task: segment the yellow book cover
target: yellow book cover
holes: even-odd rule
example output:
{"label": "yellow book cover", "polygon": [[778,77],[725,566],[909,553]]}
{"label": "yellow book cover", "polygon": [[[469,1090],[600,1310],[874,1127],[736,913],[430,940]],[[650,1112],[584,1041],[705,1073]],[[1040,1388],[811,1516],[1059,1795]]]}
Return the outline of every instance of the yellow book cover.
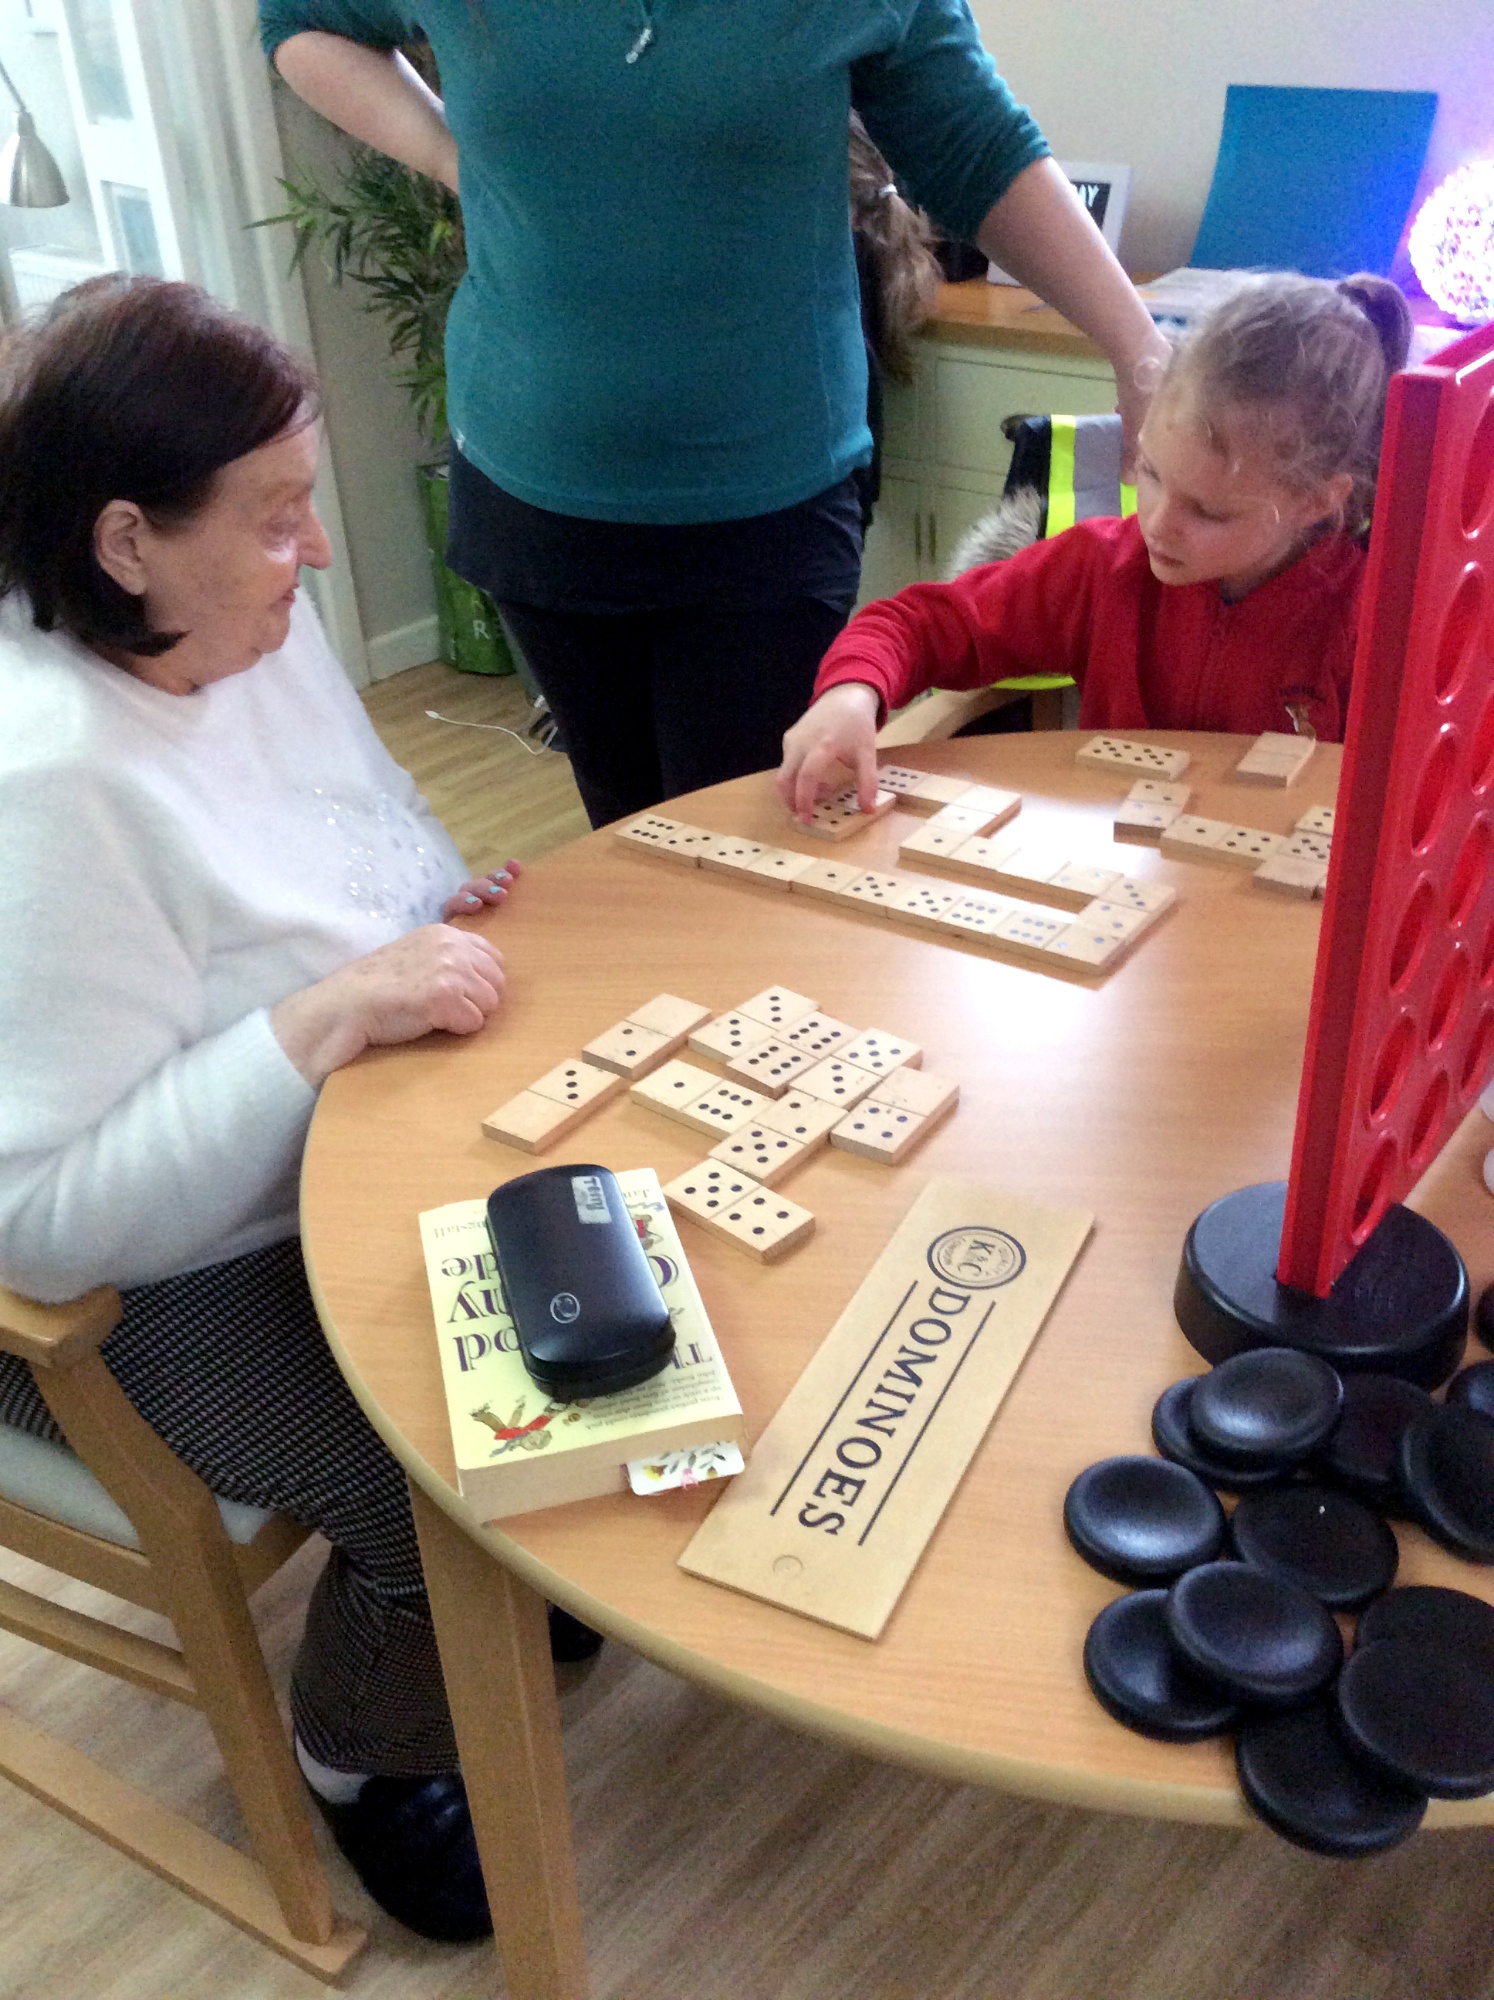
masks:
{"label": "yellow book cover", "polygon": [[475,1517],[482,1522],[627,1488],[626,1463],[711,1442],[745,1443],[741,1409],[655,1173],[645,1168],[618,1173],[618,1183],[675,1324],[676,1344],[672,1359],[656,1377],[617,1394],[569,1403],[551,1400],[526,1372],[502,1292],[482,1198],[457,1202],[420,1214],[420,1229],[432,1301],[460,1491]]}

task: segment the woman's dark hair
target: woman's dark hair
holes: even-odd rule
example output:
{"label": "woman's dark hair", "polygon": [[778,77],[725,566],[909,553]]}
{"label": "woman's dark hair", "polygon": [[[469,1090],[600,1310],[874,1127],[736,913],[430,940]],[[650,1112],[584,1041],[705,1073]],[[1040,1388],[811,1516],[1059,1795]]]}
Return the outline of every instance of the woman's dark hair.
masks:
{"label": "woman's dark hair", "polygon": [[149,631],[142,602],[107,575],[94,554],[94,529],[100,513],[112,499],[133,501],[156,528],[184,524],[205,505],[220,470],[315,413],[317,390],[312,371],[271,335],[189,284],[111,273],[65,293],[41,322],[17,331],[0,349],[0,596],[24,591],[39,630],[60,627],[85,643],[152,657],[167,652],[182,636]]}

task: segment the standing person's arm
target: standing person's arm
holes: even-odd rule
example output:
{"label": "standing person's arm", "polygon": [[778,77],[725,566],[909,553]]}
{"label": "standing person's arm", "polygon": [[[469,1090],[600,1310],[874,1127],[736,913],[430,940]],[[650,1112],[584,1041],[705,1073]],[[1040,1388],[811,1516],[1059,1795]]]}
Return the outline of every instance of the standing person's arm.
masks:
{"label": "standing person's arm", "polygon": [[1123,476],[1131,470],[1140,423],[1171,349],[1058,164],[1048,158],[1036,161],[1019,174],[988,213],[977,234],[976,243],[991,259],[1053,306],[1096,343],[1114,367],[1125,441]]}
{"label": "standing person's arm", "polygon": [[852,65],[852,103],[914,200],[951,239],[977,243],[1091,337],[1115,367],[1129,465],[1140,420],[1159,369],[1145,366],[1169,352],[1139,298],[1055,162],[1038,127],[998,73],[964,0],[885,0],[895,29],[885,46]]}
{"label": "standing person's arm", "polygon": [[361,141],[458,191],[457,147],[445,122],[443,104],[394,45],[410,31],[400,14],[376,0],[261,0],[260,19],[263,44],[285,82],[313,109]]}

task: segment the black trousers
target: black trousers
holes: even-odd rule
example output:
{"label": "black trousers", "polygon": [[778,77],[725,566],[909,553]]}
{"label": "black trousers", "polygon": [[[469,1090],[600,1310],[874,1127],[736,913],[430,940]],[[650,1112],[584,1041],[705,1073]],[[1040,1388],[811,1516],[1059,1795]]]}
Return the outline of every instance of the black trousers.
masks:
{"label": "black trousers", "polygon": [[743,610],[701,604],[610,614],[581,613],[500,601],[499,608],[555,718],[593,827],[638,813],[672,796],[779,764],[782,734],[808,707],[819,662],[849,616],[851,604],[808,596]]}

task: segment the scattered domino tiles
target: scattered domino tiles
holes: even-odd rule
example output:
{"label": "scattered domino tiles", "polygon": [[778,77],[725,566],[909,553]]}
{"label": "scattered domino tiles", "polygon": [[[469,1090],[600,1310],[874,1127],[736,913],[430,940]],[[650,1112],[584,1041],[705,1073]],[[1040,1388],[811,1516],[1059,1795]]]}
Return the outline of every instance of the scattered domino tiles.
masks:
{"label": "scattered domino tiles", "polygon": [[1101,735],[1090,739],[1076,751],[1076,762],[1104,769],[1123,768],[1171,779],[1181,778],[1191,761],[1189,752],[1168,749],[1111,736]]}
{"label": "scattered domino tiles", "polygon": [[1278,732],[1263,732],[1256,740],[1251,749],[1235,768],[1235,776],[1245,782],[1282,787],[1293,785],[1309,762],[1316,747],[1316,738]]}

